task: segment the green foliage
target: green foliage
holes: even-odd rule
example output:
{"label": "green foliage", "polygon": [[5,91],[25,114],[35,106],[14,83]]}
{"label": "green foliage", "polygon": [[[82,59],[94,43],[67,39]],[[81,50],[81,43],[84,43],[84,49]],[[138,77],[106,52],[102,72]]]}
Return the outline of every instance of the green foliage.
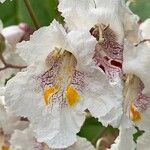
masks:
{"label": "green foliage", "polygon": [[143,21],[148,18],[150,18],[150,0],[135,0],[135,3],[132,3],[130,7],[133,12],[139,16],[140,16],[141,20]]}
{"label": "green foliage", "polygon": [[[29,13],[28,13],[23,0],[14,0],[10,2],[10,0],[6,0],[6,2],[2,4],[0,4],[0,20],[1,18],[5,26],[11,25],[13,24],[17,24],[21,22],[26,22],[30,24],[32,24],[32,20],[30,18]],[[57,4],[56,0],[30,0],[31,4],[36,15],[42,27],[44,25],[49,25],[50,23],[54,18],[58,19],[60,18],[57,11]]]}

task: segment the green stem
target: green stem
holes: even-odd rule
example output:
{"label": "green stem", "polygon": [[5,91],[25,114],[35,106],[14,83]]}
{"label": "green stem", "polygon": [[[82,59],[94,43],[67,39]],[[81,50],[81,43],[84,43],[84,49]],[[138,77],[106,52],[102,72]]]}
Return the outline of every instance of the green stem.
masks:
{"label": "green stem", "polygon": [[29,0],[24,0],[24,2],[28,11],[33,22],[37,30],[38,29],[40,28],[40,25],[36,17],[31,5]]}

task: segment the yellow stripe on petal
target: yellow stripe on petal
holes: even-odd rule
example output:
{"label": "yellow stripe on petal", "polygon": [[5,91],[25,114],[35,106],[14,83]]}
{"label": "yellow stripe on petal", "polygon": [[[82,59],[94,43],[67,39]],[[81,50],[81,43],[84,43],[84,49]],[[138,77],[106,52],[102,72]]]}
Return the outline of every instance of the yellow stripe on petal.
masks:
{"label": "yellow stripe on petal", "polygon": [[79,101],[80,97],[77,90],[71,86],[68,86],[66,90],[66,97],[68,102],[70,106],[73,106]]}
{"label": "yellow stripe on petal", "polygon": [[141,120],[141,114],[140,113],[134,105],[133,103],[130,107],[130,116],[133,122],[134,121],[135,122]]}
{"label": "yellow stripe on petal", "polygon": [[49,101],[49,97],[53,95],[56,91],[57,89],[58,91],[58,85],[55,85],[51,87],[46,86],[44,90],[44,99],[46,106],[48,105]]}
{"label": "yellow stripe on petal", "polygon": [[2,150],[9,150],[9,146],[5,145],[3,145],[2,148]]}

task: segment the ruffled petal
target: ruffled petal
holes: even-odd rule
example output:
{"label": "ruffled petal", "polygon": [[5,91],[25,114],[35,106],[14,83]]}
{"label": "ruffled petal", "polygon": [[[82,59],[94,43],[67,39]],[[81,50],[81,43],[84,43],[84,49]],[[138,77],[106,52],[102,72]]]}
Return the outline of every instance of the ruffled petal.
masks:
{"label": "ruffled petal", "polygon": [[118,127],[121,117],[122,113],[122,94],[121,89],[122,91],[122,86],[118,86],[110,85],[108,80],[105,75],[105,74],[99,71],[93,73],[94,77],[91,77],[88,82],[88,88],[86,91],[86,95],[85,108],[88,108],[91,113],[94,117],[98,118],[101,123],[106,126],[109,124],[116,127],[117,125]]}
{"label": "ruffled petal", "polygon": [[66,108],[60,108],[60,106],[59,101],[53,102],[48,106],[45,106],[43,99],[43,90],[40,85],[39,82],[36,77],[38,75],[43,71],[44,67],[39,65],[38,66],[32,67],[26,72],[22,72],[17,74],[14,78],[9,81],[6,87],[7,88],[6,93],[6,104],[10,107],[8,108],[17,115],[21,116],[28,117],[31,122],[31,123],[36,134],[35,136],[39,142],[43,142],[48,143],[49,147],[58,148],[66,147],[72,144],[76,141],[76,133],[79,132],[80,128],[84,121],[85,117],[84,113],[80,111],[78,111],[73,107],[69,108],[65,107]]}
{"label": "ruffled petal", "polygon": [[51,26],[45,27],[43,27],[36,31],[34,33],[30,38],[30,41],[24,41],[18,44],[17,45],[17,50],[20,56],[25,60],[27,64],[31,64],[36,61],[38,61],[45,60],[47,56],[55,47],[59,48],[64,47],[62,48],[66,48],[66,43],[65,39],[66,33],[62,26],[57,22],[54,20],[51,24]]}

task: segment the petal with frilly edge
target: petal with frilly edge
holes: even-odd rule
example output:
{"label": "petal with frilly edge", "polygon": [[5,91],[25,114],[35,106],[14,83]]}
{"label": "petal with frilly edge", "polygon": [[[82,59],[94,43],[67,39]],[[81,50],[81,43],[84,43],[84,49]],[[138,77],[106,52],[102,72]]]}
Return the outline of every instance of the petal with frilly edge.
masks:
{"label": "petal with frilly edge", "polygon": [[[18,115],[28,117],[33,127],[35,134],[35,136],[39,142],[43,142],[47,143],[49,147],[56,148],[65,148],[76,142],[76,133],[79,132],[80,128],[84,121],[85,117],[84,110],[88,108],[97,117],[103,116],[110,112],[116,105],[121,104],[120,96],[114,87],[110,85],[104,73],[92,68],[92,64],[91,61],[81,61],[81,59],[86,59],[90,57],[85,55],[91,54],[91,49],[94,49],[95,45],[95,39],[88,33],[81,32],[76,32],[75,40],[69,35],[67,35],[61,25],[54,21],[51,26],[41,28],[33,34],[31,41],[23,42],[19,45],[18,50],[21,56],[30,64],[26,71],[19,73],[6,84],[6,102],[9,109]],[[99,105],[99,110],[92,110],[93,103],[95,99],[95,105]],[[46,37],[46,41],[42,39]],[[104,92],[104,88],[106,88],[105,94]],[[109,97],[109,92],[111,93]]]}
{"label": "petal with frilly edge", "polygon": [[61,48],[62,46],[65,50],[66,46],[66,42],[65,39],[66,33],[64,29],[59,23],[54,20],[51,24],[51,25],[47,27],[43,27],[41,28],[32,35],[31,34],[30,41],[24,41],[18,44],[17,45],[18,52],[20,55],[27,63],[29,65],[36,61],[45,60],[47,56],[50,52],[51,51],[57,46],[57,48]]}
{"label": "petal with frilly edge", "polygon": [[[76,33],[83,36],[77,36],[79,40],[76,46],[69,41],[64,29],[55,21],[48,27],[44,27],[35,32],[32,37],[30,41],[24,42],[18,45],[18,52],[30,65],[25,72],[18,73],[14,78],[9,81],[6,87],[6,102],[8,107],[16,114],[21,116],[28,117],[32,125],[38,141],[47,143],[50,147],[57,148],[64,148],[69,146],[76,142],[76,133],[79,132],[80,128],[83,123],[85,118],[83,100],[85,100],[84,94],[86,90],[89,77],[88,72],[84,72],[81,68],[76,68],[76,64],[78,64],[78,60],[81,55],[82,59],[83,57],[81,52],[76,59],[74,56],[77,52],[85,50],[89,51],[89,47],[93,49],[95,40],[90,34],[84,37],[88,38],[86,39],[82,39],[84,36],[83,33]],[[85,66],[85,64],[83,63],[77,66]],[[90,73],[90,68],[87,69]]]}
{"label": "petal with frilly edge", "polygon": [[66,25],[70,30],[85,30],[90,33],[96,38],[97,42],[95,50],[93,55],[91,55],[94,61],[96,66],[97,66],[106,73],[112,83],[118,83],[122,74],[122,66],[124,38],[126,38],[134,43],[138,42],[140,38],[140,35],[138,31],[138,17],[133,14],[126,5],[123,1],[119,0],[113,1],[115,0],[73,0],[68,2],[67,0],[59,0],[59,4],[58,8],[62,15],[65,19]]}
{"label": "petal with frilly edge", "polygon": [[59,101],[50,102],[50,106],[46,106],[43,99],[43,90],[38,83],[38,81],[35,77],[40,74],[43,67],[43,66],[38,65],[33,68],[27,72],[23,72],[19,73],[12,79],[11,79],[7,85],[6,96],[6,103],[10,110],[11,110],[17,115],[21,116],[28,117],[32,124],[38,141],[47,143],[48,145],[55,148],[66,147],[72,144],[76,141],[76,137],[75,134],[80,131],[79,130],[85,118],[83,113],[73,109],[76,109],[71,107],[69,107],[59,108],[62,107],[59,103]]}
{"label": "petal with frilly edge", "polygon": [[[122,86],[113,85],[109,84],[109,82],[104,73],[97,71],[95,71],[94,78],[92,78],[89,82],[89,89],[88,89],[86,94],[87,98],[85,102],[85,107],[88,108],[91,113],[94,117],[98,118],[101,123],[105,126],[109,125],[109,124],[117,128],[120,123],[121,117],[123,112],[122,107]],[[92,96],[90,97],[88,97],[88,93],[90,92]]]}
{"label": "petal with frilly edge", "polygon": [[141,33],[144,39],[150,39],[150,18],[146,19],[143,23],[140,24],[140,29],[142,33]]}
{"label": "petal with frilly edge", "polygon": [[[26,128],[28,129],[22,130],[24,131],[16,130],[15,131],[12,135],[11,139],[10,140],[10,149],[14,150],[18,150],[19,147],[22,150],[36,150],[34,149],[41,150],[61,150],[63,149],[55,149],[49,148],[46,144],[42,143],[38,143],[35,138],[33,132],[31,128]],[[92,144],[84,138],[78,137],[77,138],[77,142],[73,144],[73,145],[66,148],[64,150],[95,150],[94,146],[92,146]]]}

